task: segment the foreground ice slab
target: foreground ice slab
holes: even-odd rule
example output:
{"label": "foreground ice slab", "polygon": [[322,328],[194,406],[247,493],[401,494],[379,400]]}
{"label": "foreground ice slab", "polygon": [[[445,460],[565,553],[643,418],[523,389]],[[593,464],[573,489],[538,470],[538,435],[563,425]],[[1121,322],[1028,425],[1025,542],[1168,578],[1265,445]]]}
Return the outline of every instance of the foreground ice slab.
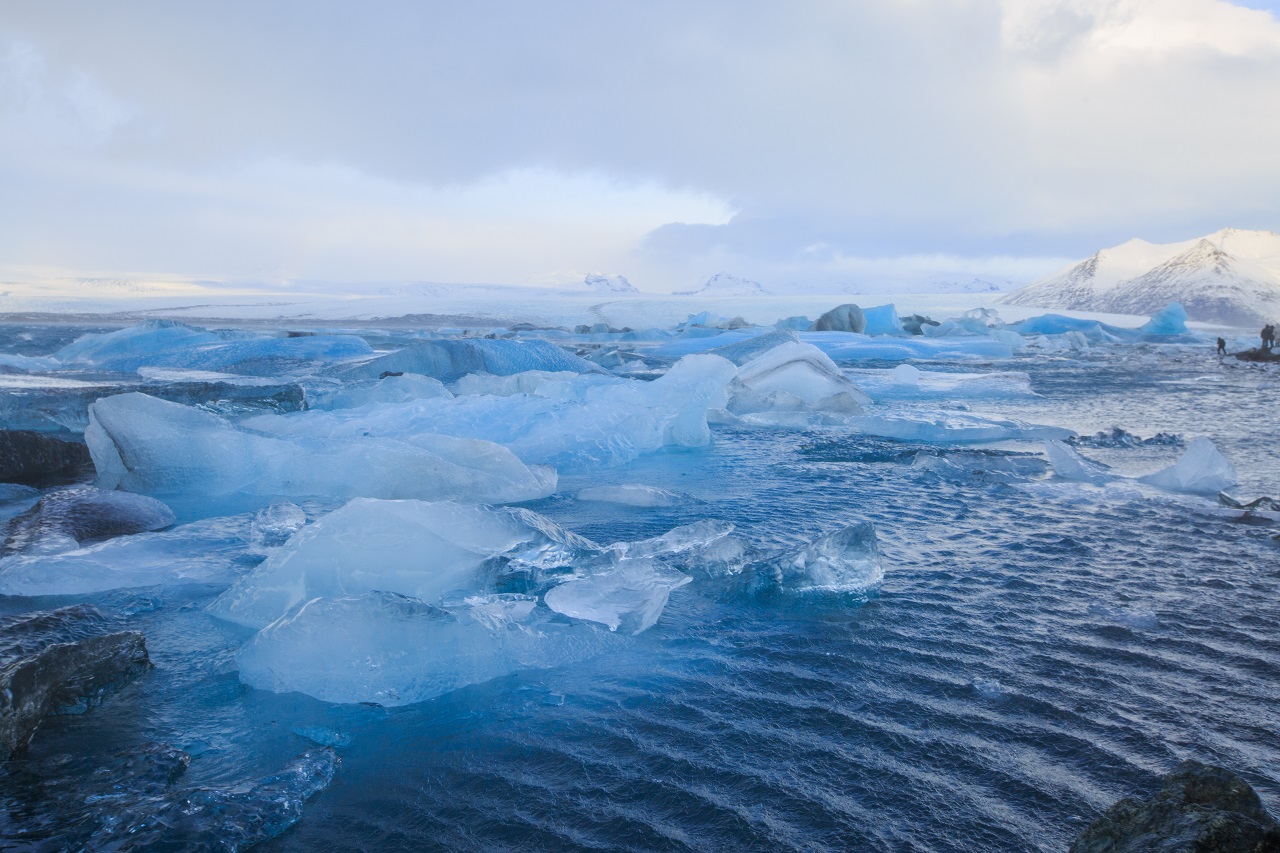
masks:
{"label": "foreground ice slab", "polygon": [[787,401],[798,400],[801,404],[818,409],[832,409],[851,414],[859,414],[870,400],[821,350],[814,346],[796,341],[783,343],[748,361],[739,368],[733,397],[729,404],[730,411],[741,413],[789,407]]}
{"label": "foreground ice slab", "polygon": [[276,497],[322,497],[330,500],[354,497],[441,499],[457,497],[493,502],[519,501],[545,496],[555,491],[555,472],[529,468],[509,451],[492,443],[430,434],[409,434],[398,440],[378,438],[356,431],[336,441],[313,440],[308,436],[274,437],[253,433],[218,416],[137,393],[101,399],[92,406],[86,436],[99,476],[99,485],[152,495],[197,498],[206,513],[266,503]]}
{"label": "foreground ice slab", "polygon": [[527,669],[555,667],[585,660],[609,648],[617,635],[582,622],[563,622],[528,596],[481,596],[446,610],[396,593],[377,591],[361,595],[309,601],[260,631],[239,653],[240,679],[250,686],[278,692],[297,691],[334,703],[372,702],[388,706],[405,705],[430,699],[456,689]]}
{"label": "foreground ice slab", "polygon": [[376,591],[395,592],[437,605],[448,595],[487,593],[498,570],[527,570],[540,574],[569,566],[579,557],[602,550],[597,545],[528,510],[437,502],[356,499],[311,524],[209,606],[213,615],[259,629],[308,600],[318,597],[333,598]]}

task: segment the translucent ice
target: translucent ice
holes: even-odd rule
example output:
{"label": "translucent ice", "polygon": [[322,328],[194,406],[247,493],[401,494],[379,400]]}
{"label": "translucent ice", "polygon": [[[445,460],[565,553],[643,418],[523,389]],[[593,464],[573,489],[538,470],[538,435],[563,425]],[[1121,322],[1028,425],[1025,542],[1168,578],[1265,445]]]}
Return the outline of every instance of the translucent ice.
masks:
{"label": "translucent ice", "polygon": [[315,395],[310,407],[333,409],[358,407],[376,403],[400,403],[412,400],[453,396],[438,379],[414,374],[390,375],[377,380],[356,381],[347,384],[339,390]]}
{"label": "translucent ice", "polygon": [[813,589],[843,592],[866,592],[878,586],[884,577],[874,526],[866,521],[845,528],[814,541],[806,547],[783,559],[781,566],[784,584],[795,589]]}
{"label": "translucent ice", "polygon": [[1192,441],[1180,459],[1169,467],[1149,475],[1138,478],[1139,482],[1171,491],[1204,494],[1213,494],[1236,485],[1237,474],[1232,464],[1208,438],[1201,437]]}
{"label": "translucent ice", "polygon": [[735,527],[731,522],[714,519],[704,520],[677,527],[660,536],[638,541],[611,544],[608,549],[623,557],[636,559],[640,558],[659,557],[673,565],[708,576],[726,576],[740,573],[748,563],[749,550],[746,544],[732,535]]}
{"label": "translucent ice", "polygon": [[622,559],[605,569],[584,577],[556,585],[545,593],[544,600],[549,609],[569,617],[603,624],[613,631],[619,630],[627,634],[638,634],[655,624],[666,605],[671,591],[690,582],[692,578],[677,571],[655,559]]}
{"label": "translucent ice", "polygon": [[689,502],[689,497],[656,487],[637,484],[623,484],[614,486],[603,486],[591,487],[580,490],[577,495],[577,500],[608,503],[639,507],[667,507],[676,506]]}
{"label": "translucent ice", "polygon": [[242,509],[280,497],[321,496],[331,500],[355,497],[442,499],[459,497],[490,502],[520,501],[551,494],[556,484],[554,471],[529,468],[506,449],[488,442],[428,434],[406,435],[403,440],[376,438],[358,430],[335,442],[301,436],[273,437],[249,431],[213,414],[135,393],[101,399],[92,406],[86,437],[102,486],[161,496],[197,498],[207,514],[223,507]]}
{"label": "translucent ice", "polygon": [[251,527],[250,540],[253,545],[259,548],[273,548],[284,544],[289,538],[306,524],[307,518],[302,508],[288,501],[276,501],[255,513]]}
{"label": "translucent ice", "polygon": [[279,692],[298,691],[329,702],[371,702],[393,707],[423,701],[467,685],[476,684],[524,669],[553,667],[581,661],[600,653],[613,644],[615,635],[587,624],[562,622],[528,596],[483,596],[446,610],[398,594],[381,591],[332,599],[313,599],[260,631],[239,653],[240,677],[249,686]]}
{"label": "translucent ice", "polygon": [[880,306],[864,309],[863,314],[865,322],[864,333],[870,336],[903,336],[908,335],[902,324],[894,304]]}
{"label": "translucent ice", "polygon": [[928,412],[918,411],[892,415],[851,417],[845,422],[862,433],[901,440],[920,441],[934,443],[979,442],[1013,440],[1064,439],[1074,434],[1063,428],[1030,424],[1013,420],[987,418],[960,412]]}
{"label": "translucent ice", "polygon": [[400,593],[435,604],[451,594],[485,592],[497,571],[510,563],[543,573],[572,564],[579,556],[600,551],[598,546],[527,510],[439,502],[355,500],[312,523],[215,601],[209,608],[213,614],[250,627],[262,627],[310,598],[360,594],[376,590]]}
{"label": "translucent ice", "polygon": [[1008,371],[984,373],[962,373],[921,370],[910,364],[901,364],[891,370],[855,370],[851,377],[873,400],[929,399],[965,400],[970,399],[997,399],[1035,396],[1028,373]]}
{"label": "translucent ice", "polygon": [[780,345],[799,342],[799,338],[793,329],[783,329],[778,331],[751,337],[714,348],[709,352],[732,361],[736,365],[741,366]]}
{"label": "translucent ice", "polygon": [[458,379],[454,386],[457,394],[478,395],[511,396],[517,394],[535,394],[550,383],[564,383],[577,378],[581,374],[562,371],[526,371],[521,373],[499,376],[488,374],[469,374]]}
{"label": "translucent ice", "polygon": [[1189,330],[1186,324],[1188,317],[1185,309],[1179,302],[1172,302],[1163,309],[1152,316],[1138,331],[1145,336],[1174,336],[1187,334]]}

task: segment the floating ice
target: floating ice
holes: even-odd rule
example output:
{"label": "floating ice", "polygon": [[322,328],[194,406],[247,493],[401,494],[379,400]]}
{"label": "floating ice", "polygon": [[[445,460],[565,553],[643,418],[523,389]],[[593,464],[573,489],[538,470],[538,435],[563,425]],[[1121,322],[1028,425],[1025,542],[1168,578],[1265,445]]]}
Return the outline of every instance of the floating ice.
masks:
{"label": "floating ice", "polygon": [[668,507],[681,505],[689,502],[689,497],[656,487],[637,484],[622,484],[624,485],[591,487],[580,490],[577,494],[577,499],[583,501],[599,502],[638,507]]}
{"label": "floating ice", "polygon": [[842,529],[812,542],[807,547],[784,558],[781,563],[782,579],[785,585],[794,589],[810,589],[843,592],[866,592],[878,586],[884,577],[874,526],[866,521]]}
{"label": "floating ice", "polygon": [[262,627],[310,598],[360,594],[376,590],[400,593],[438,605],[450,593],[485,593],[498,569],[510,565],[545,572],[568,566],[579,556],[600,551],[599,547],[528,510],[436,502],[356,499],[309,525],[208,607],[217,616],[251,627]]}
{"label": "floating ice", "polygon": [[989,336],[977,337],[943,337],[875,338],[859,336],[853,339],[833,339],[825,342],[817,334],[800,334],[802,341],[818,346],[835,362],[846,362],[868,360],[881,360],[900,361],[908,359],[934,360],[1000,360],[1012,358],[1014,347],[1009,340],[998,340]]}
{"label": "floating ice", "polygon": [[[478,395],[511,396],[517,394],[538,394],[543,387],[553,383],[568,383],[578,378],[581,374],[565,371],[526,371],[521,373],[499,376],[487,374],[469,374],[458,379],[455,385],[456,392],[461,395]],[[604,377],[598,377],[602,380],[609,381]]]}
{"label": "floating ice", "polygon": [[783,344],[800,342],[795,330],[787,329],[763,334],[714,348],[708,352],[728,359],[739,367]]}
{"label": "floating ice", "polygon": [[905,441],[918,441],[932,443],[982,442],[1014,440],[1064,439],[1074,434],[1069,430],[1057,427],[1029,424],[1014,420],[994,419],[958,412],[910,412],[896,415],[849,417],[845,423],[862,433]]}
{"label": "floating ice", "polygon": [[1231,463],[1208,438],[1200,437],[1192,441],[1180,459],[1169,467],[1149,475],[1137,478],[1140,482],[1170,491],[1203,494],[1215,494],[1236,484],[1238,475]]}
{"label": "floating ice", "polygon": [[904,336],[908,334],[901,322],[894,304],[880,306],[864,309],[863,314],[865,322],[864,333],[870,336]]}
{"label": "floating ice", "polygon": [[401,441],[372,437],[359,430],[338,441],[316,440],[305,436],[276,438],[249,431],[218,416],[137,393],[101,399],[92,406],[86,436],[102,486],[161,496],[198,498],[206,513],[223,507],[241,509],[279,497],[320,496],[331,500],[362,496],[389,498],[445,499],[458,497],[491,502],[519,501],[545,496],[555,491],[555,472],[527,467],[507,449],[488,442],[425,434],[409,434]]}
{"label": "floating ice", "polygon": [[1189,330],[1187,326],[1188,315],[1184,307],[1179,302],[1172,302],[1163,309],[1152,316],[1146,324],[1139,328],[1138,332],[1144,336],[1178,336],[1188,334]]}
{"label": "floating ice", "polygon": [[1045,442],[1045,450],[1055,474],[1062,479],[1095,484],[1102,484],[1117,479],[1117,475],[1106,466],[1092,460],[1088,460],[1062,441],[1052,439]]}
{"label": "floating ice", "polygon": [[213,332],[170,321],[157,320],[108,333],[87,335],[57,351],[53,357],[67,366],[90,366],[105,370],[131,372],[147,366],[188,368],[207,371],[251,370],[266,366],[270,372],[284,364],[334,363],[370,355],[373,351],[364,340],[356,336],[308,335],[297,337],[273,337],[244,332]]}
{"label": "floating ice", "polygon": [[781,392],[818,408],[828,408],[824,404],[832,398],[839,399],[838,410],[853,413],[861,413],[861,406],[871,402],[857,386],[842,373],[832,360],[816,347],[798,342],[787,342],[773,348],[742,365],[738,370],[737,379],[751,394],[735,393],[735,399],[730,402],[730,409],[741,412],[771,408],[766,404],[770,395]]}
{"label": "floating ice", "polygon": [[[246,426],[265,433],[345,440],[365,437],[420,442],[424,433],[478,438],[505,446],[528,464],[543,463],[574,470],[620,464],[667,447],[698,447],[711,442],[706,416],[708,409],[723,408],[727,397],[726,387],[736,372],[731,362],[715,356],[698,354],[679,360],[665,375],[651,382],[607,377],[584,376],[565,382],[549,380],[538,387],[538,396],[516,394],[506,397],[478,395],[331,412],[304,412],[283,416],[264,416],[245,421]],[[468,499],[493,501],[498,499],[476,495]]]}
{"label": "floating ice", "polygon": [[657,557],[688,570],[711,576],[737,575],[745,568],[749,556],[748,547],[732,534],[736,526],[730,522],[714,519],[704,520],[677,527],[660,536],[638,541],[611,544],[608,549],[621,557],[635,559]]}
{"label": "floating ice", "polygon": [[298,691],[325,701],[342,703],[371,702],[387,706],[399,706],[427,700],[456,689],[526,669],[554,667],[582,661],[607,649],[617,636],[584,623],[565,623],[527,596],[484,596],[446,610],[395,593],[379,591],[333,599],[314,599],[262,629],[239,653],[240,678],[249,686],[279,692]]}
{"label": "floating ice", "polygon": [[568,617],[605,624],[611,631],[621,630],[625,634],[638,634],[655,624],[666,605],[670,592],[690,582],[693,578],[676,571],[655,559],[621,559],[607,568],[582,578],[564,582],[547,591],[544,597],[547,607]]}
{"label": "floating ice", "polygon": [[281,546],[295,533],[307,523],[306,513],[297,505],[287,501],[276,501],[260,510],[254,515],[250,533],[250,542],[256,547],[262,549]]}
{"label": "floating ice", "polygon": [[311,402],[311,408],[337,409],[344,408],[353,408],[380,403],[399,403],[420,399],[428,399],[453,396],[440,380],[422,375],[405,373],[400,375],[390,375],[377,380],[352,382],[329,394],[317,395]]}
{"label": "floating ice", "polygon": [[912,467],[918,470],[927,471],[946,481],[959,482],[975,480],[992,483],[1010,483],[1021,482],[1043,475],[1048,467],[1044,461],[1032,456],[986,453],[979,451],[962,451],[940,456],[920,452],[916,455]]}
{"label": "floating ice", "polygon": [[851,303],[846,303],[838,306],[826,312],[819,317],[810,328],[810,331],[822,332],[829,331],[860,333],[864,332],[866,325],[865,315],[860,307]]}
{"label": "floating ice", "polygon": [[344,371],[343,376],[352,379],[377,379],[385,373],[413,373],[433,377],[444,383],[454,382],[466,374],[485,373],[504,376],[533,370],[584,373],[600,372],[601,368],[549,342],[538,340],[523,341],[494,339],[466,340],[434,340],[418,343],[399,351],[385,355]]}
{"label": "floating ice", "polygon": [[888,371],[863,369],[852,372],[851,378],[874,400],[925,399],[1000,399],[1036,396],[1031,387],[1030,376],[1024,372],[959,373],[921,370],[911,364],[901,364]]}

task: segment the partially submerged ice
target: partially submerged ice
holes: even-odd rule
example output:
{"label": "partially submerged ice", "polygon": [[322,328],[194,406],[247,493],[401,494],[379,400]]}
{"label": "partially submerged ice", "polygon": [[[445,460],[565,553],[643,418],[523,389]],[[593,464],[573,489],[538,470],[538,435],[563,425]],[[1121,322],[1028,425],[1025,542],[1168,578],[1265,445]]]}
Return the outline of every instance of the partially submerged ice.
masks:
{"label": "partially submerged ice", "polygon": [[647,508],[677,506],[688,503],[690,499],[687,496],[656,487],[639,484],[621,484],[612,486],[599,486],[584,488],[577,493],[577,499],[581,501],[607,503],[628,506]]}
{"label": "partially submerged ice", "polygon": [[527,571],[540,577],[571,566],[578,557],[601,551],[600,547],[539,515],[522,509],[439,502],[356,499],[309,525],[209,606],[211,613],[242,625],[261,628],[308,600],[319,597],[334,598],[380,591],[403,594],[433,605],[442,603],[448,596],[488,593],[498,571]]}
{"label": "partially submerged ice", "polygon": [[522,670],[560,666],[586,660],[609,648],[615,635],[586,623],[562,621],[527,595],[476,596],[448,610],[394,592],[372,591],[360,595],[311,599],[260,631],[238,654],[241,680],[253,687],[279,692],[298,691],[326,701],[342,703],[369,702],[391,707],[424,701],[465,686],[476,684]]}
{"label": "partially submerged ice", "polygon": [[868,522],[861,522],[847,527],[813,541],[803,548],[783,557],[779,562],[782,583],[789,588],[797,590],[816,590],[844,593],[866,593],[878,587],[884,576],[874,525]]}
{"label": "partially submerged ice", "polygon": [[738,370],[729,409],[737,414],[778,409],[812,408],[822,410],[833,410],[849,414],[860,414],[870,399],[817,347],[796,341],[783,343],[770,349],[742,365]]}
{"label": "partially submerged ice", "polygon": [[526,466],[507,449],[490,442],[424,433],[405,435],[397,439],[373,437],[357,432],[334,441],[301,436],[274,437],[253,432],[216,415],[135,393],[101,399],[92,406],[86,438],[99,475],[99,485],[152,495],[197,498],[204,510],[241,509],[279,497],[357,497],[443,499],[458,497],[495,502],[512,502],[546,496],[555,490],[555,471]]}
{"label": "partially submerged ice", "polygon": [[411,373],[432,377],[444,383],[451,383],[468,374],[481,373],[502,376],[533,370],[590,373],[602,371],[600,367],[549,342],[538,340],[505,340],[501,339],[445,340],[424,341],[345,370],[343,376],[353,379],[376,379],[387,373]]}
{"label": "partially submerged ice", "polygon": [[620,630],[627,634],[638,634],[653,626],[666,606],[670,592],[690,582],[692,578],[677,571],[652,558],[622,559],[607,568],[583,577],[558,584],[546,592],[544,599],[548,608],[569,617],[603,624],[612,631]]}
{"label": "partially submerged ice", "polygon": [[52,490],[44,494],[33,508],[0,526],[0,555],[29,552],[50,553],[77,548],[82,544],[109,539],[113,537],[163,529],[175,523],[175,515],[164,503],[146,496],[117,491],[108,491],[86,486]]}

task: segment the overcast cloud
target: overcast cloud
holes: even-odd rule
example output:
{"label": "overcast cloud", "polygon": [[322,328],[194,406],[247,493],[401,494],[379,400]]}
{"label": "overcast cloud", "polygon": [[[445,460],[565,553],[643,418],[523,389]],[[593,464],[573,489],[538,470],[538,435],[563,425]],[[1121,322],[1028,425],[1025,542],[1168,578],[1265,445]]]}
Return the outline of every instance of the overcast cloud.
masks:
{"label": "overcast cloud", "polygon": [[1028,280],[1067,260],[1128,238],[1184,239],[1228,226],[1276,229],[1280,203],[1280,25],[1268,3],[1198,0],[867,0],[863,2],[435,2],[329,3],[7,2],[0,12],[0,259],[10,276],[46,269],[238,279],[545,281],[590,271],[622,272],[648,290],[681,289],[722,268],[777,285],[956,275]]}

